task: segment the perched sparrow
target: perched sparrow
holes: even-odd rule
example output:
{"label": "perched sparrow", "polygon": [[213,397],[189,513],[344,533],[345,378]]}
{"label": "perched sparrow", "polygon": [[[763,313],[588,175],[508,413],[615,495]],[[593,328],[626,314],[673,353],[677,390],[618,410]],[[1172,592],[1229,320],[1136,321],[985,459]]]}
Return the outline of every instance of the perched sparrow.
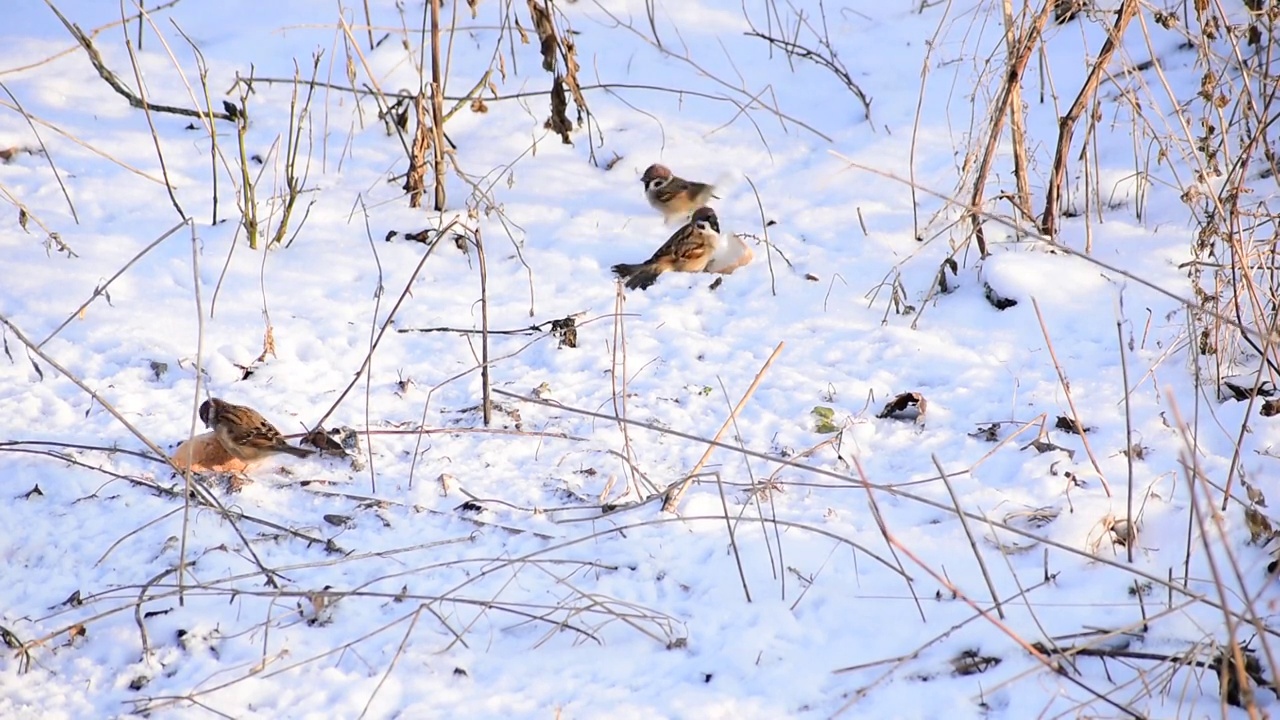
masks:
{"label": "perched sparrow", "polygon": [[660,164],[653,164],[647,168],[641,178],[645,188],[645,193],[650,205],[662,213],[668,222],[675,218],[683,219],[695,210],[703,206],[713,198],[714,187],[709,184],[686,180],[675,176],[669,168]]}
{"label": "perched sparrow", "polygon": [[312,451],[288,444],[279,431],[256,411],[248,407],[232,404],[217,398],[210,398],[199,407],[199,416],[206,426],[213,429],[218,441],[229,454],[243,461],[252,462],[276,453],[285,453],[298,457],[308,457]]}
{"label": "perched sparrow", "polygon": [[626,287],[630,289],[646,289],[653,284],[661,273],[669,271],[694,272],[703,272],[711,260],[720,241],[718,220],[714,210],[704,206],[696,210],[689,222],[676,231],[647,261],[639,264],[616,264],[611,269],[620,278],[626,280]]}
{"label": "perched sparrow", "polygon": [[717,247],[705,269],[705,273],[732,274],[735,270],[748,264],[754,259],[754,253],[746,244],[741,236],[727,232],[725,242]]}

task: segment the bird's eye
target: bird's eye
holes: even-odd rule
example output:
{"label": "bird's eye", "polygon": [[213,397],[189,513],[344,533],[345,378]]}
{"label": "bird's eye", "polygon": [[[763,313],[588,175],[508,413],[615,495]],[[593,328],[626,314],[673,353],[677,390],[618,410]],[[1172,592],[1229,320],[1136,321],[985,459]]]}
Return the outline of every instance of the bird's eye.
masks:
{"label": "bird's eye", "polygon": [[664,178],[656,178],[650,181],[650,187],[654,189],[659,189],[665,186],[668,182],[668,180]]}

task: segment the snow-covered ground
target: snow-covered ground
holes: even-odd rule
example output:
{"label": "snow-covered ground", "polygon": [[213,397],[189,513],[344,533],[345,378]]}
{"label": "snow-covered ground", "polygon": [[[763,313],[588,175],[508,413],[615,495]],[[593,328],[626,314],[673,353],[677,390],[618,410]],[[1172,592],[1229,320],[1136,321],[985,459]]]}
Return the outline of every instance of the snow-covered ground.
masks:
{"label": "snow-covered ground", "polygon": [[[445,127],[454,146],[445,214],[407,206],[405,144],[378,119],[378,101],[349,87],[408,93],[420,85],[422,3],[369,2],[374,50],[362,3],[182,1],[121,25],[119,5],[81,0],[52,3],[92,38],[106,65],[155,104],[204,105],[195,45],[206,63],[213,107],[239,100],[234,78],[255,75],[245,145],[266,238],[280,222],[290,124],[308,91],[265,79],[310,78],[313,54],[323,53],[295,167],[304,178],[284,248],[249,250],[240,221],[240,161],[234,122],[216,121],[218,157],[200,120],[133,108],[102,79],[49,5],[19,0],[0,35],[0,149],[23,148],[0,168],[0,311],[7,358],[0,358],[0,538],[1,716],[8,718],[168,717],[339,718],[1219,717],[1216,672],[1151,660],[1076,658],[1057,674],[1025,644],[1096,645],[1174,657],[1232,637],[1218,603],[1268,619],[1276,597],[1236,502],[1207,535],[1195,523],[1186,465],[1222,488],[1247,411],[1253,413],[1238,472],[1265,492],[1280,433],[1248,403],[1220,402],[1212,382],[1196,383],[1184,299],[1193,228],[1178,186],[1135,182],[1133,120],[1108,84],[1089,158],[1110,207],[1086,207],[1074,152],[1060,242],[1093,258],[1076,257],[988,222],[989,257],[981,260],[954,208],[922,189],[962,196],[961,168],[984,134],[1004,52],[999,2],[762,4],[702,0],[554,2],[561,32],[569,22],[590,118],[566,143],[545,127],[550,85],[526,3],[445,3],[447,97],[462,97],[493,67],[483,109],[464,102]],[[69,374],[166,452],[190,435],[208,394],[255,407],[287,435],[313,427],[359,374],[377,337],[368,367],[324,424],[359,431],[355,458],[272,459],[249,470],[250,484],[206,483],[229,514],[182,500],[182,480]],[[746,233],[756,261],[728,277],[666,273],[651,290],[620,293],[609,266],[643,260],[675,230],[646,204],[639,176],[654,161],[721,187],[715,206],[724,231]],[[1033,193],[1043,198],[1059,115],[1078,91],[1111,13],[1046,27],[1056,103],[1038,70],[1026,75]],[[488,320],[490,337],[494,422],[483,427],[480,334],[413,329],[481,329],[480,257],[447,239],[432,250],[403,236],[456,219],[484,238]],[[1181,36],[1144,19],[1153,45],[1133,34],[1112,65],[1129,68],[1157,54],[1166,79],[1190,98],[1201,80]],[[823,26],[852,80],[872,99],[870,116],[836,74],[749,35],[754,30],[815,47]],[[651,494],[688,476],[721,426],[760,373],[759,381],[673,516]],[[1126,515],[1130,493],[1140,530],[1131,562],[1106,528]],[[877,416],[888,401],[910,391],[928,401],[920,421]],[[1009,153],[1000,153],[988,196],[1014,189]],[[576,317],[577,347],[563,347],[546,323]],[[77,312],[115,273],[184,218],[194,221],[161,240]],[[940,266],[958,248],[947,294],[933,291]],[[1053,428],[1075,408],[1089,440]],[[955,670],[969,654],[1000,661],[978,673]],[[1197,497],[1201,512],[1221,502],[1221,489]],[[1169,120],[1152,91],[1147,118]],[[986,287],[1018,305],[997,311]]]}

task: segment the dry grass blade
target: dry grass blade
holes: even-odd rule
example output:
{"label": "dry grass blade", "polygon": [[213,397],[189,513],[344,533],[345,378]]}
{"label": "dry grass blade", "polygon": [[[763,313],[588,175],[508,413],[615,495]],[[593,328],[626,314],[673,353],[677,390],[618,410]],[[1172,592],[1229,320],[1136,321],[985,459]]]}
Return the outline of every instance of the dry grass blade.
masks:
{"label": "dry grass blade", "polygon": [[691,484],[694,476],[699,472],[708,459],[721,438],[734,421],[754,393],[764,375],[785,346],[785,342],[780,342],[758,371],[752,382],[708,446],[703,455],[683,480],[667,490],[663,505],[663,512],[674,513],[678,510],[681,499]]}

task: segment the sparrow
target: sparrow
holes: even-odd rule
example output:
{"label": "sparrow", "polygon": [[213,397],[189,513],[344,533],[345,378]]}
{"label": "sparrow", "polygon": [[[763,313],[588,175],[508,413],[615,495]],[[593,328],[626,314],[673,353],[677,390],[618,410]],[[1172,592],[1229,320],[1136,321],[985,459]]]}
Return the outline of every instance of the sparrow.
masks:
{"label": "sparrow", "polygon": [[615,264],[611,270],[621,279],[625,279],[627,289],[646,289],[652,285],[661,273],[669,271],[691,272],[695,273],[705,271],[720,242],[720,229],[717,216],[712,208],[703,206],[697,209],[688,223],[676,231],[647,261],[637,264]]}
{"label": "sparrow", "polygon": [[662,213],[668,222],[675,218],[686,218],[693,211],[703,206],[713,198],[714,187],[710,184],[686,180],[674,175],[670,169],[660,164],[653,164],[646,169],[641,178],[645,188],[645,193],[650,205]]}
{"label": "sparrow", "polygon": [[305,457],[312,454],[311,450],[289,445],[279,431],[256,411],[248,407],[229,403],[218,398],[210,398],[199,407],[199,416],[206,426],[214,430],[215,437],[227,452],[235,458],[248,462],[256,461],[276,453],[285,453],[298,457]]}

